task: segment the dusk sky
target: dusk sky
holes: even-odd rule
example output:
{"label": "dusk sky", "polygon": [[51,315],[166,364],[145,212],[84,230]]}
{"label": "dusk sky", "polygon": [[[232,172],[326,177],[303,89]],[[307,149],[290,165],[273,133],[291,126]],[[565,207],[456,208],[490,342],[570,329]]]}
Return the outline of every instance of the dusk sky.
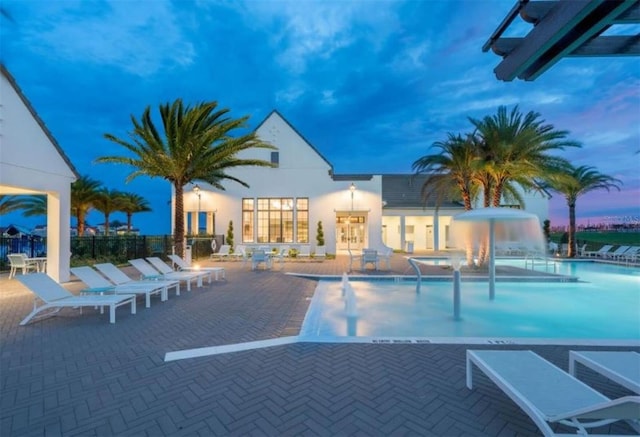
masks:
{"label": "dusk sky", "polygon": [[[79,172],[98,180],[110,188],[141,194],[149,200],[154,212],[134,215],[134,224],[147,234],[170,233],[169,183],[142,177],[126,185],[124,179],[132,170],[122,165],[93,163],[97,157],[125,151],[102,137],[106,132],[125,138],[132,126],[130,116],[139,117],[148,105],[156,113],[158,105],[181,97],[187,104],[215,100],[235,117],[250,115],[249,128],[253,129],[275,108],[333,164],[336,173],[410,173],[413,161],[429,153],[433,142],[445,139],[448,132],[461,133],[472,131],[467,117],[479,118],[495,113],[499,105],[518,106],[524,112],[535,110],[558,129],[567,130],[583,147],[562,153],[576,165],[589,165],[624,182],[621,191],[599,192],[579,198],[577,208],[578,223],[640,221],[640,58],[583,58],[562,60],[535,81],[498,82],[493,73],[501,58],[491,52],[485,53],[480,49],[514,4],[516,0],[378,1],[127,1],[3,0],[2,6],[12,19],[1,18],[1,59]],[[568,209],[562,196],[555,194],[551,202],[552,227],[568,222]],[[507,36],[522,36],[532,27],[519,19]],[[27,225],[45,222],[44,217],[33,220],[10,216],[1,221]],[[103,221],[102,215],[94,213],[88,219],[92,226]],[[124,220],[124,215],[117,214],[112,219]]]}

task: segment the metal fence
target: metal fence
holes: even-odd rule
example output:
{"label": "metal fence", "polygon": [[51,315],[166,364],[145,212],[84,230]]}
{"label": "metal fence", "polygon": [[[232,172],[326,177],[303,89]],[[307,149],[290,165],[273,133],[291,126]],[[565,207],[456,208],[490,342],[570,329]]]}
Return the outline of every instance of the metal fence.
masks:
{"label": "metal fence", "polygon": [[[149,236],[127,235],[119,236],[73,236],[70,241],[71,259],[71,265],[83,265],[101,262],[111,262],[117,264],[124,264],[130,259],[158,256],[165,259],[167,255],[173,253],[173,236],[169,235]],[[47,251],[46,238],[37,236],[27,236],[19,238],[0,237],[0,270],[9,270],[7,255],[11,253],[25,253],[31,257],[45,256]],[[186,243],[191,249],[193,259],[207,257],[212,253],[211,243],[212,239],[216,238],[218,249],[224,242],[224,235],[214,236],[186,236]]]}

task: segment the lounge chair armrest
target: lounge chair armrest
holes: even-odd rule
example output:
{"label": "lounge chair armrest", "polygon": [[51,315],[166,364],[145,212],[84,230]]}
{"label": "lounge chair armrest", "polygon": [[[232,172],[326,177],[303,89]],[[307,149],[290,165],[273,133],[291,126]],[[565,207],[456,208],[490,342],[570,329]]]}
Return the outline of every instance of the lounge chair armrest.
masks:
{"label": "lounge chair armrest", "polygon": [[549,417],[550,421],[555,422],[574,418],[597,419],[613,419],[618,420],[633,419],[640,420],[640,396],[625,396],[616,399],[565,413],[558,415]]}

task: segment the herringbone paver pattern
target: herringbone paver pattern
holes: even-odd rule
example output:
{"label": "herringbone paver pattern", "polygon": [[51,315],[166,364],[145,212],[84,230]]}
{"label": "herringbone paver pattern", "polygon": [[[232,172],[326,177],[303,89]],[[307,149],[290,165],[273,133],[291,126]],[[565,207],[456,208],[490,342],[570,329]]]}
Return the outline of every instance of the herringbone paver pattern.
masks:
{"label": "herringbone paver pattern", "polygon": [[[124,307],[118,310],[116,325],[109,325],[107,316],[88,311],[63,310],[62,315],[21,327],[17,323],[31,310],[31,295],[14,280],[0,279],[0,436],[295,436],[537,436],[537,427],[499,389],[479,373],[474,391],[465,389],[465,345],[333,344],[302,343],[166,363],[162,359],[168,351],[258,340],[297,334],[316,284],[313,280],[284,275],[288,270],[320,274],[341,274],[347,263],[341,256],[338,260],[319,263],[286,263],[283,270],[253,272],[241,263],[226,262],[228,280],[188,292],[162,303],[156,298],[149,310],[139,305],[138,314],[132,316]],[[529,347],[566,370],[569,346],[538,346]],[[625,395],[625,390],[584,369],[580,375],[608,396]],[[405,260],[396,256],[391,267],[395,274],[411,274]],[[631,433],[624,423],[603,431]]]}

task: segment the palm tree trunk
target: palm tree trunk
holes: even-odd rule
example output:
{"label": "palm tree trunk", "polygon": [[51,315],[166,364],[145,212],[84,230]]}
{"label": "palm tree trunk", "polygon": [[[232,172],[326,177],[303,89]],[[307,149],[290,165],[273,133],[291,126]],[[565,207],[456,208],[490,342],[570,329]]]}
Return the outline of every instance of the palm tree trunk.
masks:
{"label": "palm tree trunk", "polygon": [[180,182],[174,182],[175,198],[175,210],[174,221],[175,225],[174,232],[174,242],[176,253],[177,254],[182,257],[184,256],[184,240],[185,236],[184,223],[184,209],[183,188],[183,184]]}
{"label": "palm tree trunk", "polygon": [[504,184],[503,181],[497,181],[495,187],[494,186],[493,199],[493,207],[500,207],[501,202],[501,198]]}
{"label": "palm tree trunk", "polygon": [[576,248],[575,234],[576,230],[575,219],[575,203],[569,203],[569,220],[568,243],[568,257],[572,258],[576,256],[577,246]]}
{"label": "palm tree trunk", "polygon": [[127,233],[131,234],[132,222],[132,214],[131,212],[127,212],[126,214],[127,218]]}
{"label": "palm tree trunk", "polygon": [[111,216],[107,213],[104,214],[105,222],[105,235],[108,236],[109,234],[110,227],[109,220],[109,216]]}
{"label": "palm tree trunk", "polygon": [[78,210],[77,217],[76,216],[77,222],[77,226],[78,236],[83,236],[85,228],[84,224],[85,220],[85,215],[83,211]]}

